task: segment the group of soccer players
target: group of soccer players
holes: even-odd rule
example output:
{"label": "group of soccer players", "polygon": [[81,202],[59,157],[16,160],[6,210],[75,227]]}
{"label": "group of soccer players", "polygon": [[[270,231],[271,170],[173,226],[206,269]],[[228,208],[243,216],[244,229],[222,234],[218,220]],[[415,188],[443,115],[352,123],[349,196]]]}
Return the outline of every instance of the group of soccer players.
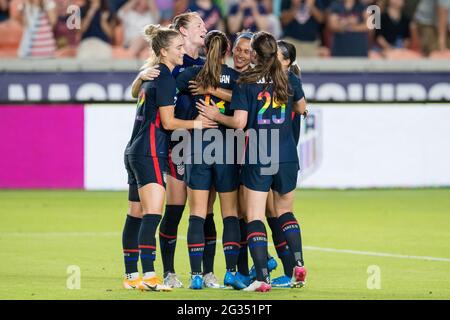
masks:
{"label": "group of soccer players", "polygon": [[[224,61],[230,45],[225,33],[215,30],[208,32],[201,17],[195,13],[184,13],[174,18],[170,28],[151,25],[146,28],[145,33],[153,53],[132,85],[132,95],[139,98],[132,135],[125,152],[125,165],[128,173],[129,195],[129,209],[122,236],[126,277],[123,283],[125,288],[155,291],[170,291],[183,286],[176,274],[174,266],[178,226],[187,200],[189,204],[190,215],[187,238],[191,272],[190,289],[231,287],[238,290],[266,292],[273,287],[301,287],[307,281],[303,258],[300,227],[293,213],[293,203],[299,165],[297,147],[300,129],[300,115],[306,114],[306,104],[297,66],[295,47],[284,41],[276,41],[268,32],[240,33],[232,46],[234,68],[227,66]],[[175,155],[178,146],[171,135],[179,129],[189,130],[190,142],[193,146],[199,137],[221,135],[222,147],[214,149],[214,158],[224,161],[209,162],[203,156],[210,145],[209,139],[201,139],[200,148],[185,148],[182,163]],[[218,193],[223,221],[222,244],[225,256],[226,272],[222,286],[214,275],[214,262],[217,236],[213,215],[216,193]],[[268,255],[265,218],[271,228],[274,245],[283,265],[284,275],[271,280],[270,273],[277,265],[276,260]],[[232,161],[227,161],[228,146],[236,144],[236,138],[225,133],[231,129],[246,133],[244,157],[238,160],[238,151],[232,153]],[[163,282],[156,275],[154,265],[156,254],[156,233],[159,225],[160,247],[164,271]],[[272,162],[268,164],[257,149],[261,147]],[[255,265],[249,270],[248,249]],[[141,260],[143,277],[138,272],[138,259]],[[254,140],[248,133],[253,130],[258,138]],[[199,57],[203,47],[206,54],[205,58]]]}

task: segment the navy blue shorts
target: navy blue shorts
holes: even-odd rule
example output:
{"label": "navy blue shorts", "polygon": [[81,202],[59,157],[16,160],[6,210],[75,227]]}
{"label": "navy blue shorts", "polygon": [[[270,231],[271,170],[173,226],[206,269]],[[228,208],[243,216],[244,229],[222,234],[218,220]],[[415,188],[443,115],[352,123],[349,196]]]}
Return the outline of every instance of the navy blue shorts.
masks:
{"label": "navy blue shorts", "polygon": [[178,180],[183,181],[184,181],[185,167],[184,163],[178,164],[173,163],[171,155],[171,150],[169,150],[168,161],[168,165],[169,169],[167,173],[172,177]]}
{"label": "navy blue shorts", "polygon": [[185,182],[192,190],[209,190],[213,185],[217,192],[221,193],[234,191],[238,189],[239,185],[239,166],[234,164],[214,164],[210,165],[206,164],[185,164]]}
{"label": "navy blue shorts", "polygon": [[292,191],[296,188],[299,166],[298,162],[288,162],[284,163],[279,163],[278,171],[272,175],[264,175],[261,173],[262,165],[243,165],[241,172],[241,183],[249,189],[256,191],[267,192],[271,189],[281,194],[285,194]]}
{"label": "navy blue shorts", "polygon": [[166,170],[167,160],[166,158],[153,157],[149,156],[133,155],[125,155],[125,165],[128,175],[128,185],[136,185],[140,188],[150,183],[157,183],[165,188],[165,182],[164,175]]}

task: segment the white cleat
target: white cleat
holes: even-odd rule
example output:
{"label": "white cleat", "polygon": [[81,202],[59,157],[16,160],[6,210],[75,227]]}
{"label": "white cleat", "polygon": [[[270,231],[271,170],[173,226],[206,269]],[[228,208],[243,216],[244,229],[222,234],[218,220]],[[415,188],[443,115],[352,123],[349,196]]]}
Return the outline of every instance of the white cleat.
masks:
{"label": "white cleat", "polygon": [[164,282],[164,285],[169,287],[172,288],[183,288],[183,283],[178,279],[176,274],[175,273],[171,273],[169,272],[164,279],[163,284]]}
{"label": "white cleat", "polygon": [[203,277],[203,287],[206,288],[218,289],[222,289],[225,287],[221,285],[220,285],[216,276],[211,272],[206,274]]}
{"label": "white cleat", "polygon": [[254,292],[267,292],[271,290],[271,285],[263,281],[255,281],[252,283],[247,287],[243,289],[243,291]]}

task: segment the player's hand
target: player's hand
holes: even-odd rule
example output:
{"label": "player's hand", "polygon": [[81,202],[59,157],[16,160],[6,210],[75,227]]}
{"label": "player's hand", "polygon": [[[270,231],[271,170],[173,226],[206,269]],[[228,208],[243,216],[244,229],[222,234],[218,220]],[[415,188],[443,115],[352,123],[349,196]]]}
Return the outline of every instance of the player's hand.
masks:
{"label": "player's hand", "polygon": [[200,101],[196,103],[196,106],[199,111],[200,115],[201,115],[213,121],[217,121],[218,117],[220,114],[220,112],[217,106],[214,101],[211,100],[211,105],[207,106],[204,100],[200,99]]}
{"label": "player's hand", "polygon": [[200,114],[195,119],[195,128],[198,129],[217,128],[218,128],[218,124],[216,122],[209,119],[205,117]]}
{"label": "player's hand", "polygon": [[160,71],[158,68],[158,66],[153,66],[155,67],[150,67],[143,70],[139,73],[139,78],[144,81],[150,81],[155,79],[159,76],[160,72]]}
{"label": "player's hand", "polygon": [[190,81],[189,82],[189,89],[192,95],[201,95],[210,94],[210,92],[208,89],[198,85],[196,81],[192,80]]}
{"label": "player's hand", "polygon": [[305,110],[302,115],[303,115],[303,118],[306,119],[308,117],[309,113],[308,109],[305,109]]}

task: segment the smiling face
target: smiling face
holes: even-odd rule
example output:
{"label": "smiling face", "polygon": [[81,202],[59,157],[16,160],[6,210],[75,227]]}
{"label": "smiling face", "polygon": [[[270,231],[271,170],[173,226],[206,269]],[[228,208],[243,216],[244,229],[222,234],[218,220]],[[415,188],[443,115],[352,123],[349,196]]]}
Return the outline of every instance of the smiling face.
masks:
{"label": "smiling face", "polygon": [[204,46],[204,39],[207,32],[204,21],[197,15],[193,15],[188,24],[186,28],[181,28],[185,30],[180,30],[187,39],[193,44],[199,47]]}
{"label": "smiling face", "polygon": [[183,63],[183,57],[185,53],[184,46],[184,40],[182,36],[181,35],[173,38],[172,39],[169,47],[161,50],[162,62],[166,64],[171,68],[176,66],[177,65],[182,65]]}
{"label": "smiling face", "polygon": [[235,69],[243,71],[247,69],[250,64],[251,60],[251,53],[250,40],[245,38],[240,38],[233,49],[233,60]]}

